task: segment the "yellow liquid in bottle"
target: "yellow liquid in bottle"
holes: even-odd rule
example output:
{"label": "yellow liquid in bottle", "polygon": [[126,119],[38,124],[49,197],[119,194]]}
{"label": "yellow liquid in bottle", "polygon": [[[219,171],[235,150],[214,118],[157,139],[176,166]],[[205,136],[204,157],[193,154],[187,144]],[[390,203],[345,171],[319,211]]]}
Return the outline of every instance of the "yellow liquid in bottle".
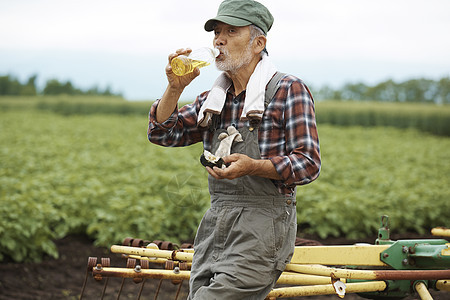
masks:
{"label": "yellow liquid in bottle", "polygon": [[193,72],[196,67],[200,68],[209,65],[209,63],[204,61],[190,59],[190,58],[183,56],[179,56],[172,59],[171,64],[172,70],[174,74],[178,76],[182,76],[187,74]]}

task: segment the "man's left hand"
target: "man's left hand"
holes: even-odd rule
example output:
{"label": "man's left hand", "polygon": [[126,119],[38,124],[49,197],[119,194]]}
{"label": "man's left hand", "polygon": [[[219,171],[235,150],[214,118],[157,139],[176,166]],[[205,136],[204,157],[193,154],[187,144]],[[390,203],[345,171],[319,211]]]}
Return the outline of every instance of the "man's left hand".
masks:
{"label": "man's left hand", "polygon": [[225,164],[229,166],[223,169],[216,167],[212,168],[206,167],[207,170],[210,175],[217,179],[233,179],[247,175],[251,175],[255,167],[255,160],[246,155],[242,154],[236,153],[229,155],[222,158]]}

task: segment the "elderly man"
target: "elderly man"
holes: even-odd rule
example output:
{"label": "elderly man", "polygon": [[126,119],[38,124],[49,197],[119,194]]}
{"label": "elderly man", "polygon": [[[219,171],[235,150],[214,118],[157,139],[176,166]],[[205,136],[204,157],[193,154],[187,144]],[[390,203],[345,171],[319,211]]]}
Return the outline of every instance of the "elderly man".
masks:
{"label": "elderly man", "polygon": [[[258,2],[250,0],[225,0],[219,7],[217,16],[205,22],[205,30],[214,32],[213,46],[221,51],[216,60],[217,69],[223,71],[210,90],[199,95],[193,103],[178,109],[177,102],[184,89],[200,72],[198,68],[189,74],[178,77],[172,71],[170,63],[175,56],[191,53],[189,49],[181,49],[170,55],[166,71],[168,86],[162,98],[151,106],[148,134],[149,141],[164,146],[184,146],[203,141],[204,149],[214,154],[220,146],[219,136],[234,134],[240,138],[229,144],[231,154],[222,157],[226,167],[207,166],[211,206],[205,214],[199,226],[194,244],[195,253],[192,266],[189,299],[264,299],[273,287],[292,256],[296,234],[296,186],[309,183],[318,177],[320,166],[319,142],[316,126],[314,105],[311,93],[301,80],[293,76],[279,73],[268,57],[266,47],[266,35],[273,23],[273,17],[267,8]],[[266,101],[269,90],[275,91]]]}

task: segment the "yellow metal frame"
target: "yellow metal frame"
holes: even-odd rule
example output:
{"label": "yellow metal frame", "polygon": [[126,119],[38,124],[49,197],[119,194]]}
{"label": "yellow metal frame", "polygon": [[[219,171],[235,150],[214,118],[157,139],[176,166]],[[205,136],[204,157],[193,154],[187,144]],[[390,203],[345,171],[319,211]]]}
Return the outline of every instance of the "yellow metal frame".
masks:
{"label": "yellow metal frame", "polygon": [[432,296],[431,295],[428,290],[428,287],[424,284],[426,283],[421,282],[417,282],[414,287],[417,292],[422,300],[433,300]]}
{"label": "yellow metal frame", "polygon": [[[331,284],[332,282],[331,278],[322,276],[303,274],[288,272],[283,272],[279,279],[278,278],[277,284],[284,285],[302,285],[300,286],[307,285],[318,285]],[[345,278],[341,281],[345,282]]]}
{"label": "yellow metal frame", "polygon": [[[180,271],[157,269],[139,269],[138,271],[133,268],[100,267],[101,269],[94,267],[94,273],[99,277],[110,277],[133,278],[149,278],[158,279],[181,280],[189,280],[190,276],[190,271],[186,271],[180,270]],[[284,285],[320,285],[331,284],[332,282],[330,277],[284,272],[277,281],[277,284]]]}
{"label": "yellow metal frame", "polygon": [[154,258],[158,258],[174,260],[185,261],[192,262],[193,254],[193,249],[171,250],[161,250],[150,248],[141,248],[126,246],[113,245],[111,248],[111,253],[119,253],[138,256]]}
{"label": "yellow metal frame", "polygon": [[338,278],[354,279],[373,280],[377,279],[375,271],[365,270],[359,270],[343,269],[331,268],[321,265],[309,265],[287,264],[285,270],[287,271],[291,271],[299,273],[321,276],[331,277],[332,275]]}
{"label": "yellow metal frame", "polygon": [[450,293],[450,279],[446,279],[448,280],[438,280],[436,283],[436,289],[444,291],[449,291]]}
{"label": "yellow metal frame", "polygon": [[[272,299],[288,297],[334,294],[338,293],[334,284],[337,282],[345,287],[344,293],[353,293],[382,291],[386,289],[386,284],[384,280],[394,280],[402,278],[425,280],[437,275],[436,279],[450,278],[450,270],[393,270],[379,259],[383,253],[390,245],[376,245],[358,244],[349,246],[300,246],[296,247],[290,264],[288,264],[277,282],[278,285],[292,285],[289,287],[273,289],[266,299]],[[168,250],[160,250],[152,246],[145,248],[113,245],[110,252],[123,254],[130,258],[145,260],[150,262],[163,264],[168,261],[179,261],[191,265],[194,249]],[[105,277],[140,278],[154,278],[176,280],[188,280],[190,276],[190,271],[176,269],[172,270],[133,268],[116,268],[97,266],[93,268],[94,277],[98,279]],[[430,299],[427,287],[421,280],[414,287],[422,299]],[[450,280],[436,280],[436,289],[450,291]],[[326,266],[348,266],[373,266],[376,270],[360,270],[331,267]],[[365,282],[346,283],[347,279],[369,280]],[[448,255],[446,251],[443,255]]]}
{"label": "yellow metal frame", "polygon": [[440,227],[436,227],[431,230],[432,235],[446,237],[450,237],[450,229],[448,228]]}
{"label": "yellow metal frame", "polygon": [[[333,286],[331,284],[327,285],[321,285],[305,286],[295,287],[281,288],[273,289],[268,295],[265,299],[270,299],[283,298],[305,296],[322,295],[326,295],[335,294],[336,292]],[[375,281],[373,282],[368,282],[354,283],[346,284],[346,293],[353,293],[368,292],[383,291],[386,287],[386,283],[383,281]]]}
{"label": "yellow metal frame", "polygon": [[[295,247],[294,253],[290,264],[303,264],[344,265],[367,266],[388,266],[380,260],[380,254],[390,246],[386,245],[354,245],[352,246],[301,246]],[[110,252],[144,257],[166,259],[171,259],[191,262],[193,255],[193,249],[185,249],[172,251],[170,250],[161,250],[150,248],[141,248],[126,246],[113,245]]]}
{"label": "yellow metal frame", "polygon": [[383,251],[387,249],[391,245],[354,245],[350,246],[304,246],[296,247],[293,256],[291,260],[291,264],[310,264],[339,265],[372,266],[387,266],[384,262],[380,261],[380,256]]}

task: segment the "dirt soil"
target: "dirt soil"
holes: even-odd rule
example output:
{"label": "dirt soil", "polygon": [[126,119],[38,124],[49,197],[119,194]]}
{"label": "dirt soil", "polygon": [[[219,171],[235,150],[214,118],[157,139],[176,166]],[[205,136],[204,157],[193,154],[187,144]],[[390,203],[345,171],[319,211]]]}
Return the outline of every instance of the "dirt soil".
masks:
{"label": "dirt soil", "polygon": [[[6,262],[0,263],[0,299],[79,299],[83,284],[86,278],[88,257],[97,257],[100,263],[100,258],[105,257],[111,258],[111,266],[118,267],[126,267],[126,260],[118,255],[112,254],[108,249],[93,247],[93,241],[83,236],[70,236],[56,242],[60,255],[58,259],[45,258],[42,263],[20,263]],[[112,278],[98,282],[93,279],[92,275],[88,274],[83,299],[101,299],[101,295],[107,281],[104,299],[118,299],[118,293],[122,282],[122,278]],[[142,285],[134,283],[131,279],[125,279],[120,299],[137,299]],[[175,299],[179,286],[165,279],[161,284],[160,291],[157,299]],[[161,280],[155,279],[147,279],[143,287],[141,299],[156,299],[156,290]],[[311,237],[304,237],[315,239],[326,245],[350,245],[356,242],[364,242],[373,244],[374,240],[370,239],[354,241],[345,239],[332,239],[322,240]],[[442,291],[431,291],[432,296],[437,300],[450,299],[450,294]],[[186,299],[188,292],[188,285],[186,281],[181,284],[178,299]],[[314,296],[288,299],[340,299],[335,295],[328,296]],[[430,236],[418,236],[413,234],[399,237],[391,236],[392,239],[434,238]],[[364,299],[354,294],[347,294],[344,299]],[[407,299],[420,299],[417,295],[404,298]]]}

